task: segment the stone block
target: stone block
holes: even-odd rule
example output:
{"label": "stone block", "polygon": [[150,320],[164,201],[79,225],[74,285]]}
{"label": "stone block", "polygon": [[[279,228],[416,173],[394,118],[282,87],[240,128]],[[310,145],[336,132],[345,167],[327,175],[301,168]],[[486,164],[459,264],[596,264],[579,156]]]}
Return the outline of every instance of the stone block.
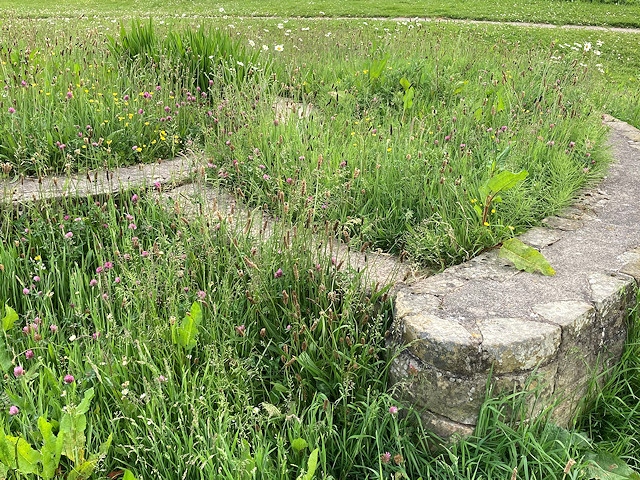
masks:
{"label": "stone block", "polygon": [[482,335],[481,349],[484,354],[488,367],[492,368],[495,374],[512,373],[531,370],[537,366],[550,362],[555,356],[561,341],[561,328],[555,325],[516,318],[486,318],[477,321],[477,325]]}
{"label": "stone block", "polygon": [[442,318],[429,313],[419,313],[405,316],[402,320],[404,324],[403,343],[409,346],[409,351],[422,362],[443,370],[459,374],[468,374],[486,369],[478,363],[483,363],[478,346],[480,342],[480,337],[472,333],[455,320]]}

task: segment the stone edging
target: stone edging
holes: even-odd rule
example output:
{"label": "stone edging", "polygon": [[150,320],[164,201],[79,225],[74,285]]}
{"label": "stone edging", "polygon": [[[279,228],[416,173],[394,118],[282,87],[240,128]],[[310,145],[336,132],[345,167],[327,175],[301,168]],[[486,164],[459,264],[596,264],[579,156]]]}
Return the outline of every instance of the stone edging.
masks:
{"label": "stone edging", "polygon": [[520,237],[522,241],[541,250],[557,271],[554,278],[519,272],[498,258],[496,250],[489,251],[467,262],[398,290],[395,306],[394,335],[396,341],[408,346],[392,365],[392,378],[403,384],[405,395],[423,410],[423,417],[430,428],[445,437],[472,433],[484,396],[488,377],[498,390],[523,387],[534,370],[544,384],[538,404],[543,407],[554,400],[560,401],[553,418],[560,424],[569,424],[594,370],[601,371],[619,360],[626,337],[625,319],[628,308],[634,304],[640,277],[640,211],[637,205],[640,191],[640,130],[609,117],[604,120],[611,128],[609,142],[616,160],[599,189],[584,192],[576,204],[559,215],[544,220],[545,226],[532,229]]}

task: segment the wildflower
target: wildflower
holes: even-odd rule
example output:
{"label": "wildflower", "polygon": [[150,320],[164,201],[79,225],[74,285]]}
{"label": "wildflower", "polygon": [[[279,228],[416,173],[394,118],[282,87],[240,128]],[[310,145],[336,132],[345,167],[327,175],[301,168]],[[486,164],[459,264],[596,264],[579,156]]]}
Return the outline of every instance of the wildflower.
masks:
{"label": "wildflower", "polygon": [[102,334],[98,331],[97,331],[92,334],[92,338],[93,340],[97,340],[101,335]]}
{"label": "wildflower", "polygon": [[27,287],[23,288],[23,293],[24,295],[28,295],[30,292],[29,288],[25,288]]}
{"label": "wildflower", "polygon": [[137,228],[136,224],[132,223],[131,222],[128,226],[128,228],[132,230],[136,230]]}
{"label": "wildflower", "polygon": [[98,283],[99,282],[95,279],[92,279],[89,283],[90,286],[93,287],[97,285]]}
{"label": "wildflower", "polygon": [[24,375],[25,373],[25,371],[22,366],[19,365],[15,367],[14,368],[13,372],[15,377],[17,378]]}
{"label": "wildflower", "polygon": [[244,336],[246,328],[244,324],[242,325],[236,326],[235,329],[238,335],[240,336]]}
{"label": "wildflower", "polygon": [[143,257],[147,257],[149,256],[149,252],[148,251],[144,251],[144,249],[141,253],[142,258]]}
{"label": "wildflower", "polygon": [[393,415],[397,414],[398,412],[398,407],[396,406],[391,406],[389,409],[389,413]]}
{"label": "wildflower", "polygon": [[96,274],[99,274],[103,272],[104,268],[101,266],[100,266],[96,268]]}
{"label": "wildflower", "polygon": [[[266,45],[263,45],[262,47],[263,51],[268,51],[269,49],[270,48]],[[12,113],[14,112],[9,112]]]}
{"label": "wildflower", "polygon": [[293,179],[289,177],[286,179],[286,183],[288,184],[292,184],[293,183]]}
{"label": "wildflower", "polygon": [[121,279],[120,277],[116,277],[114,280],[114,282],[118,284],[121,283]]}
{"label": "wildflower", "polygon": [[274,48],[276,51],[281,52],[284,50],[284,46],[281,44],[277,44],[279,45],[275,45]]}
{"label": "wildflower", "polygon": [[400,454],[398,454],[393,457],[394,463],[396,463],[396,465],[401,465],[404,461],[404,459],[402,455]]}
{"label": "wildflower", "polygon": [[108,270],[112,268],[113,268],[113,262],[109,261],[107,261],[106,263],[105,261],[104,267],[103,265],[104,270]]}
{"label": "wildflower", "polygon": [[11,107],[8,108],[8,113],[12,114],[16,112],[15,108]]}
{"label": "wildflower", "polygon": [[388,464],[389,463],[391,459],[391,455],[390,452],[386,452],[382,454],[380,458],[382,463],[384,464]]}
{"label": "wildflower", "polygon": [[159,375],[158,379],[159,383],[164,383],[168,380],[167,379],[165,376],[161,375]]}
{"label": "wildflower", "polygon": [[275,272],[274,277],[275,278],[281,278],[283,275],[283,270],[280,268]]}
{"label": "wildflower", "polygon": [[70,384],[75,382],[75,379],[73,375],[68,374],[66,375],[65,376],[63,380],[65,382],[63,383]]}
{"label": "wildflower", "polygon": [[30,349],[26,351],[25,354],[26,359],[32,359],[34,357],[34,353],[33,350]]}
{"label": "wildflower", "polygon": [[9,408],[9,414],[12,416],[14,416],[18,414],[20,410],[19,409],[17,406],[13,405]]}
{"label": "wildflower", "polygon": [[58,326],[54,324],[51,324],[49,328],[52,333],[57,333],[58,329]]}
{"label": "wildflower", "polygon": [[66,239],[71,239],[73,236],[74,235],[73,232],[70,231],[68,232],[64,235]]}
{"label": "wildflower", "polygon": [[206,297],[206,292],[201,290],[197,292],[197,296],[200,301],[203,301]]}

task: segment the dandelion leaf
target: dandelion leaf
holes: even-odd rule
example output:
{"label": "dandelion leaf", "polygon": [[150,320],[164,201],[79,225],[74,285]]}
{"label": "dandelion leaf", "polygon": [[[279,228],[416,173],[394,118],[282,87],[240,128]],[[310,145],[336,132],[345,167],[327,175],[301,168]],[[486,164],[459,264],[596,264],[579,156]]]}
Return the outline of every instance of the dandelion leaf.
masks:
{"label": "dandelion leaf", "polygon": [[504,242],[499,253],[499,258],[503,258],[513,263],[516,268],[531,273],[539,272],[546,276],[552,276],[556,273],[544,256],[537,250],[525,244],[517,238],[513,238]]}

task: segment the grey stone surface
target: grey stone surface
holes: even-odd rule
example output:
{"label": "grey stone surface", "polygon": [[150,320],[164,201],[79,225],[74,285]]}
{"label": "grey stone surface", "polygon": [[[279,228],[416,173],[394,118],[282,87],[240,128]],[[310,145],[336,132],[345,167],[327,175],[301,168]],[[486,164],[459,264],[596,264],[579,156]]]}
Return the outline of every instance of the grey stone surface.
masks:
{"label": "grey stone surface", "polygon": [[34,201],[62,199],[69,197],[79,197],[109,193],[116,193],[123,190],[134,188],[153,188],[157,183],[166,189],[190,181],[191,176],[201,163],[197,158],[179,157],[175,159],[151,164],[142,164],[110,170],[102,170],[56,177],[33,178],[29,177],[12,180],[0,180],[0,203],[11,203],[15,204]]}
{"label": "grey stone surface", "polygon": [[499,259],[495,250],[486,252],[470,262],[447,269],[442,273],[402,288],[397,294],[394,332],[400,332],[396,337],[408,345],[408,358],[398,357],[398,369],[392,369],[393,377],[408,382],[407,395],[438,418],[441,431],[450,427],[450,434],[458,431],[447,422],[459,423],[463,430],[474,424],[481,399],[478,393],[491,371],[494,386],[509,389],[523,385],[528,374],[536,369],[544,384],[541,399],[548,404],[554,399],[560,402],[554,418],[560,422],[569,422],[585,392],[587,380],[620,358],[626,335],[626,309],[634,302],[640,280],[640,209],[637,202],[640,189],[640,152],[632,146],[640,132],[622,122],[606,119],[611,128],[609,141],[615,161],[611,166],[608,175],[597,188],[583,192],[574,206],[544,221],[544,225],[523,235],[522,240],[540,250],[558,273],[552,277],[515,271]]}

